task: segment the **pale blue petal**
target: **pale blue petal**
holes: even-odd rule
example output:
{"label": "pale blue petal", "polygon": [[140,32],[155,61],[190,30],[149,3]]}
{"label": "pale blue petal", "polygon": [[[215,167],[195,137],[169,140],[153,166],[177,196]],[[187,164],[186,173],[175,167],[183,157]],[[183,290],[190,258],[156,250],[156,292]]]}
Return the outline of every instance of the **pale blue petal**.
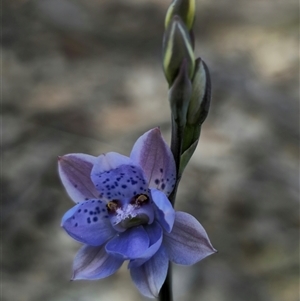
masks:
{"label": "pale blue petal", "polygon": [[110,221],[108,217],[106,206],[104,202],[100,200],[90,200],[75,206],[65,213],[62,219],[62,226],[71,237],[80,242],[89,245],[93,246],[97,246],[101,245],[116,234],[116,232],[111,225]]}
{"label": "pale blue petal", "polygon": [[138,259],[132,260],[129,263],[128,268],[136,267],[140,266],[146,262],[148,260],[157,252],[161,245],[163,237],[163,231],[160,225],[156,222],[155,222],[151,225],[144,226],[144,227],[149,237],[150,241],[150,245],[149,247]]}
{"label": "pale blue petal", "polygon": [[171,233],[164,233],[164,239],[163,244],[165,247],[169,257],[169,259],[175,263],[183,265],[191,265],[216,252],[216,251],[212,246],[206,232],[199,222],[191,215],[187,213],[181,212],[176,212],[175,222]]}
{"label": "pale blue petal", "polygon": [[93,173],[101,173],[115,169],[122,165],[129,165],[133,164],[132,160],[128,157],[115,152],[109,152],[101,155],[97,157],[96,162],[96,163],[93,169]]}
{"label": "pale blue petal", "polygon": [[174,223],[175,217],[175,211],[166,195],[162,192],[160,190],[154,189],[150,189],[151,195],[153,201],[156,206],[156,215],[157,219],[167,232],[171,232]]}
{"label": "pale blue petal", "polygon": [[90,174],[93,166],[96,161],[96,157],[84,154],[67,154],[58,158],[58,169],[60,178],[67,192],[73,201],[77,203],[82,202],[89,199],[98,198],[99,194],[90,178]]}
{"label": "pale blue petal", "polygon": [[105,246],[95,247],[84,245],[79,251],[76,256],[74,260],[73,267],[73,275],[72,280],[77,280],[81,279],[92,280],[101,279],[109,276],[115,273],[121,266],[124,260],[106,253]]}
{"label": "pale blue petal", "polygon": [[166,278],[169,262],[168,257],[164,249],[161,247],[155,255],[142,265],[138,267],[134,267],[130,269],[131,278],[138,289],[143,295],[150,298],[154,298],[158,297],[159,292]]}
{"label": "pale blue petal", "polygon": [[100,198],[105,198],[109,200],[124,198],[130,198],[138,194],[147,193],[148,187],[142,170],[132,162],[129,158],[116,153],[108,153],[98,157],[97,162],[94,166],[91,173],[91,178],[96,188],[99,192]]}
{"label": "pale blue petal", "polygon": [[106,250],[108,253],[117,255],[121,256],[125,259],[134,259],[140,256],[146,251],[149,246],[149,239],[148,235],[143,226],[138,226],[126,230],[125,232],[121,233],[117,236],[110,240],[106,245]]}
{"label": "pale blue petal", "polygon": [[154,128],[141,136],[136,142],[133,147],[130,157],[134,162],[142,168],[145,174],[148,183],[150,188],[156,188],[162,191],[167,195],[171,193],[174,188],[176,180],[176,168],[174,159],[170,149],[162,137],[161,133],[159,128]]}

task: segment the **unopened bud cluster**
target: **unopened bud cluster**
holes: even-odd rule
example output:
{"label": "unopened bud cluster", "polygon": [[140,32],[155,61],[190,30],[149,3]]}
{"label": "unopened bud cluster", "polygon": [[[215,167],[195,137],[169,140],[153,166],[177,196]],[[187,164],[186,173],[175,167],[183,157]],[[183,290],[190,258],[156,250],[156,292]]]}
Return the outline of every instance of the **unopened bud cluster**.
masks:
{"label": "unopened bud cluster", "polygon": [[201,127],[207,116],[209,110],[211,93],[211,86],[209,72],[208,68],[201,58],[195,59],[194,50],[194,44],[193,27],[195,19],[195,0],[173,0],[167,12],[165,22],[165,32],[163,42],[163,67],[166,79],[169,85],[169,99],[171,108],[172,116],[178,131],[182,131],[183,135],[180,153],[183,157],[186,152],[187,159],[181,158],[187,163],[196,148],[199,139]]}

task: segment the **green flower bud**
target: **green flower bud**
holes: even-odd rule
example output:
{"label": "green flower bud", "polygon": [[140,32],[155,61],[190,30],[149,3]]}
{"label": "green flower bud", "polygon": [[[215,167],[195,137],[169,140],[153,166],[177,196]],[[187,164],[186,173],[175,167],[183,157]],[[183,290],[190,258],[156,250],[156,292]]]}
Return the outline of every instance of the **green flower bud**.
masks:
{"label": "green flower bud", "polygon": [[199,127],[199,132],[198,139],[196,140],[182,153],[180,161],[179,174],[181,175],[183,172],[185,168],[190,160],[196,149],[199,141],[200,132],[200,128]]}
{"label": "green flower bud", "polygon": [[185,58],[181,65],[179,73],[169,91],[169,98],[172,115],[176,124],[179,128],[183,128],[186,124],[186,120],[187,112],[190,100],[192,88],[191,82],[188,76],[187,64],[187,60]]}
{"label": "green flower bud", "polygon": [[201,58],[196,59],[195,72],[192,82],[192,94],[191,99],[188,110],[187,117],[187,123],[192,125],[195,124],[199,125],[203,123],[207,117],[210,105],[211,95],[211,84],[209,72],[208,68],[205,63]]}
{"label": "green flower bud", "polygon": [[173,17],[176,15],[180,16],[183,21],[189,30],[191,30],[193,26],[195,17],[195,0],[173,0],[173,1],[168,9],[165,20],[165,28],[167,28]]}
{"label": "green flower bud", "polygon": [[163,47],[163,66],[166,78],[171,87],[173,83],[178,74],[181,65],[184,59],[188,60],[187,61],[187,65],[188,75],[190,79],[193,77],[195,65],[194,56],[190,36],[186,27],[182,21],[179,16],[174,16],[171,21],[166,31],[164,36]]}

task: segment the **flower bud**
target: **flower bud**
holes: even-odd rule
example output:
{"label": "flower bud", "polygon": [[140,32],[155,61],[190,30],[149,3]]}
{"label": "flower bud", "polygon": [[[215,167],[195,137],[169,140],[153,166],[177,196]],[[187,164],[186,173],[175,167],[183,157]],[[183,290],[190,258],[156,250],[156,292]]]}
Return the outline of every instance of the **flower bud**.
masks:
{"label": "flower bud", "polygon": [[171,87],[173,83],[178,74],[181,64],[185,58],[187,62],[188,75],[190,79],[193,77],[195,64],[193,51],[190,36],[186,27],[182,21],[179,16],[174,16],[171,21],[166,31],[164,36],[163,47],[163,66],[166,78]]}
{"label": "flower bud", "polygon": [[173,17],[176,15],[180,16],[183,21],[188,29],[189,30],[191,30],[194,23],[195,15],[195,0],[173,0],[167,12],[165,20],[165,28],[167,28]]}
{"label": "flower bud", "polygon": [[192,80],[192,94],[191,99],[188,110],[187,116],[187,120],[188,124],[197,124],[199,125],[203,123],[207,117],[210,105],[211,95],[211,84],[209,72],[208,68],[205,63],[201,58],[196,59],[195,71],[194,76]]}
{"label": "flower bud", "polygon": [[178,127],[184,127],[186,123],[186,117],[191,95],[192,87],[191,82],[188,76],[187,62],[185,58],[181,65],[179,73],[174,82],[174,83],[169,91],[169,99],[173,118]]}

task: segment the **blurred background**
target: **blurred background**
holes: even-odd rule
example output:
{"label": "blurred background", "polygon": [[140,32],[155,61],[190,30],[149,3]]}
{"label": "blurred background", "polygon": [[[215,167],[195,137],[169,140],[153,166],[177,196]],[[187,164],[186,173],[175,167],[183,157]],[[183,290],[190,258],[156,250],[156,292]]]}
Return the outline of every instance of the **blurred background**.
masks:
{"label": "blurred background", "polygon": [[[73,204],[65,192],[58,178],[56,157],[65,153],[80,152],[95,155],[108,151],[115,151],[128,155],[135,140],[144,132],[153,127],[160,126],[166,140],[170,141],[170,115],[167,98],[167,85],[161,67],[161,46],[165,14],[170,0],[3,0],[2,5],[2,183],[2,301],[91,301],[114,300],[131,301],[144,300],[132,284],[125,264],[115,275],[103,280],[91,282],[82,281],[70,282],[72,261],[80,245],[69,237],[60,227],[61,217]],[[179,190],[176,208],[193,214],[202,223],[218,253],[191,267],[174,266],[174,301],[299,301],[299,177],[298,172],[299,106],[299,3],[295,0],[197,0],[196,37],[196,54],[204,59],[210,68],[213,87],[213,97],[210,113],[204,125],[199,146],[183,177]]]}

